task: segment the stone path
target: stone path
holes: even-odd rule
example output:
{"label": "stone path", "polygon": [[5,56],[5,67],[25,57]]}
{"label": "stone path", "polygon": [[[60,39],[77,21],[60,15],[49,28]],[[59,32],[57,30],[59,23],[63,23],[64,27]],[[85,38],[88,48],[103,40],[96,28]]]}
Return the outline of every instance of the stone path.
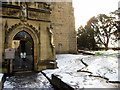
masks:
{"label": "stone path", "polygon": [[28,73],[23,73],[25,74],[22,73],[16,74],[10,77],[7,77],[5,82],[4,85],[4,90],[7,89],[19,89],[17,88],[23,89],[27,89],[25,88],[29,89],[30,87],[30,89],[34,88],[35,89],[39,89],[46,90],[46,89],[50,90],[54,90],[49,82],[46,78],[47,77],[43,77],[45,76],[41,73],[30,72]]}

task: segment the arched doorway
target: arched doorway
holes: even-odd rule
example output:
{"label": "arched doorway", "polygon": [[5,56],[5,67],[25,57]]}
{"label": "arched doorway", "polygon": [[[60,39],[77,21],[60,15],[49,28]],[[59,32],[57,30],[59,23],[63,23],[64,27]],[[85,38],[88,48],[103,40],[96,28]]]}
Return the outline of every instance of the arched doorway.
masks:
{"label": "arched doorway", "polygon": [[12,48],[15,48],[15,58],[12,63],[13,65],[12,64],[13,68],[13,72],[24,71],[30,71],[34,69],[34,42],[30,34],[27,32],[23,30],[23,31],[18,32],[14,37],[12,41]]}
{"label": "arched doorway", "polygon": [[[33,63],[32,67],[33,65],[33,70],[36,71],[38,71],[38,65],[40,58],[40,42],[38,36],[38,34],[35,29],[30,27],[30,26],[23,24],[19,24],[21,25],[16,25],[18,26],[12,29],[11,30],[7,36],[6,40],[7,44],[7,48],[14,48],[16,46],[17,49],[17,45],[14,45],[14,42],[15,38],[14,38],[18,33],[23,31],[24,32],[25,32],[30,36],[33,41],[34,44],[32,45],[34,46],[33,51],[33,56],[34,54],[33,59]],[[19,70],[14,70],[14,66],[13,68],[14,64],[13,66],[14,63],[12,63],[16,60],[10,60],[9,67],[8,71],[11,73],[17,71],[23,71],[25,70],[20,70],[18,69]],[[15,43],[19,45],[20,41],[16,42]],[[27,69],[27,71],[29,70],[31,69]]]}

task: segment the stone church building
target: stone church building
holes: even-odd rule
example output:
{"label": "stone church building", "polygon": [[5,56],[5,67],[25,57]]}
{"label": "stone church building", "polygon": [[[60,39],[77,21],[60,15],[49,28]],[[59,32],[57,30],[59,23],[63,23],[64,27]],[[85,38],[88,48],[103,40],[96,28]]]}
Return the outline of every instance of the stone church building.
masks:
{"label": "stone church building", "polygon": [[56,68],[57,66],[55,54],[58,53],[76,53],[77,51],[76,35],[74,17],[74,11],[72,6],[72,2],[53,2],[49,3],[43,2],[1,2],[0,9],[1,12],[0,15],[1,22],[0,27],[1,27],[0,32],[0,40],[1,38],[0,46],[1,50],[0,51],[0,61],[1,67],[0,71],[4,73],[9,73],[25,71],[39,71],[45,69]]}

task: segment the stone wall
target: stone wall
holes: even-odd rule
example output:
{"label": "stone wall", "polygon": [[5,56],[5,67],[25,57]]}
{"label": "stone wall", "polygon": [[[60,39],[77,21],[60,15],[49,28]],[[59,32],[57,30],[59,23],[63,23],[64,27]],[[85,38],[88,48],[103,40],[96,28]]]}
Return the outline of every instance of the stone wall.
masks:
{"label": "stone wall", "polygon": [[[8,61],[4,60],[4,57],[1,53],[5,53],[5,49],[8,48],[12,48],[12,42],[15,35],[19,32],[24,30],[25,31],[30,34],[34,42],[34,70],[37,71],[38,71],[49,68],[54,68],[56,67],[55,58],[55,52],[54,47],[51,43],[51,37],[52,35],[50,31],[50,10],[45,8],[44,4],[45,5],[47,4],[43,3],[40,4],[44,6],[44,9],[40,9],[35,7],[34,5],[29,7],[27,7],[27,17],[25,17],[21,16],[21,6],[20,8],[19,4],[11,3],[13,4],[9,3],[11,4],[3,4],[2,7],[2,14],[1,12],[0,16],[4,18],[2,18],[2,22],[0,24],[2,28],[0,31],[0,40],[2,40],[2,42],[0,42],[0,47],[2,50],[0,52],[1,57],[0,56],[0,62],[3,63],[3,67],[2,69],[4,73],[8,73],[9,72],[9,68],[8,70],[10,63]],[[38,17],[35,16],[38,15]],[[1,59],[2,58],[3,58],[2,61]],[[29,4],[31,3],[26,3]]]}
{"label": "stone wall", "polygon": [[[0,21],[2,21],[0,24],[2,28],[0,31],[0,49],[3,49],[1,50],[0,51],[0,63],[3,63],[3,71],[7,73],[8,72],[9,62],[4,60],[4,56],[2,56],[6,48],[12,48],[12,41],[15,35],[19,32],[23,30],[24,30],[30,34],[34,41],[34,69],[35,71],[39,71],[48,68],[54,68],[56,67],[55,58],[55,51],[56,49],[56,53],[76,53],[77,46],[76,37],[75,25],[74,18],[74,10],[72,6],[72,2],[54,2],[50,3],[52,7],[52,12],[50,12],[50,8],[48,7],[46,3],[42,2],[43,3],[27,3],[26,7],[27,9],[27,17],[23,17],[21,12],[22,10],[21,3],[12,2],[8,2],[6,6],[6,3],[2,5],[3,9],[2,7],[0,15],[2,17]],[[54,37],[53,37],[55,46],[55,50],[54,47],[51,37],[52,37],[52,32]],[[50,23],[52,26],[52,31],[51,33],[50,28]]]}
{"label": "stone wall", "polygon": [[54,34],[54,42],[56,49],[56,53],[76,53],[77,45],[76,38],[75,23],[74,14],[74,10],[72,6],[72,2],[53,2],[52,4],[51,2],[52,8],[51,20],[53,28],[52,30]]}
{"label": "stone wall", "polygon": [[3,47],[2,43],[3,39],[2,41],[3,37],[2,39],[2,18],[0,18],[0,74],[2,72],[2,68],[1,70],[2,64],[2,45]]}

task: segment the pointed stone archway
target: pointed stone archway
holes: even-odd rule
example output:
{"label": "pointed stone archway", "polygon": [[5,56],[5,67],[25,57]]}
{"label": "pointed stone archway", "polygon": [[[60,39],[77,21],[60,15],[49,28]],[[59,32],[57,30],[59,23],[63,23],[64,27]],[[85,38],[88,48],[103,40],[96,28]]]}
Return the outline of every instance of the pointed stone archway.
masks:
{"label": "pointed stone archway", "polygon": [[34,57],[33,59],[34,55],[34,43],[32,38],[30,34],[23,30],[23,31],[18,32],[15,36],[12,42],[12,48],[16,49],[15,50],[15,58],[12,63],[13,72],[24,71],[32,71],[34,66]]}
{"label": "pointed stone archway", "polygon": [[[7,38],[7,44],[8,42],[7,47],[8,48],[12,48],[12,42],[14,39],[15,35],[19,33],[20,32],[24,31],[28,33],[31,37],[32,38],[34,43],[34,48],[33,46],[34,50],[33,53],[34,51],[33,58],[34,59],[33,66],[34,66],[33,69],[35,71],[37,71],[37,67],[38,61],[40,57],[40,51],[39,53],[40,48],[40,44],[39,39],[36,32],[30,27],[23,24],[24,25],[20,25],[12,30],[9,34]],[[10,64],[9,62],[10,66],[14,66],[12,64],[13,61],[11,60]],[[12,67],[10,67],[10,72],[13,72]]]}

